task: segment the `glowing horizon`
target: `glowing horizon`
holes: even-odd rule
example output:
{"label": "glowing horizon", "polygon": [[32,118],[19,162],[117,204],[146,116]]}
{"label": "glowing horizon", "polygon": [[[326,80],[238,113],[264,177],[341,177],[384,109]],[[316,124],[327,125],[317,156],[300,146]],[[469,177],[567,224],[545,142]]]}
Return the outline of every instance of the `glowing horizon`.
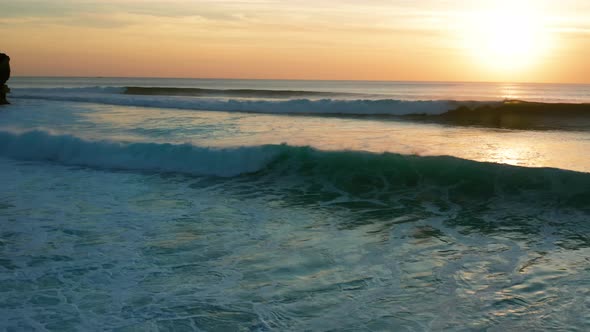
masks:
{"label": "glowing horizon", "polygon": [[474,1],[467,3],[456,0],[444,2],[429,0],[414,4],[403,1],[370,0],[363,3],[330,0],[319,3],[308,0],[281,1],[273,0],[190,1],[186,0],[161,1],[151,0],[63,1],[25,0],[17,2],[0,0],[0,33],[3,37],[0,51],[11,55],[14,76],[71,76],[292,79],[418,81],[590,83],[590,6],[589,2],[581,0],[564,0],[557,3],[548,0]]}

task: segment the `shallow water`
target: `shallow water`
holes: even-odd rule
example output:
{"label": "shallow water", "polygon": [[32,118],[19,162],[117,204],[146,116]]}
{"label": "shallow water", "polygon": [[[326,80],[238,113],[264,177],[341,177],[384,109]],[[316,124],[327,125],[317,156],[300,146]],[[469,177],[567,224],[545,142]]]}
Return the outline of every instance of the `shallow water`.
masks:
{"label": "shallow water", "polygon": [[553,330],[586,331],[590,326],[590,169],[588,132],[500,130],[387,120],[214,112],[119,106],[17,98],[0,118],[0,330],[226,331],[294,331]]}
{"label": "shallow water", "polygon": [[386,193],[393,200],[387,204],[341,191],[337,197],[321,198],[297,184],[240,178],[228,180],[188,177],[180,175],[146,174],[108,171],[31,162],[1,160],[2,194],[1,288],[3,327],[26,329],[42,326],[50,330],[93,329],[142,330],[343,330],[538,329],[584,330],[588,325],[589,272],[588,209],[577,210],[557,203],[540,206],[492,195],[488,200],[438,196],[435,189],[417,194],[409,188]]}

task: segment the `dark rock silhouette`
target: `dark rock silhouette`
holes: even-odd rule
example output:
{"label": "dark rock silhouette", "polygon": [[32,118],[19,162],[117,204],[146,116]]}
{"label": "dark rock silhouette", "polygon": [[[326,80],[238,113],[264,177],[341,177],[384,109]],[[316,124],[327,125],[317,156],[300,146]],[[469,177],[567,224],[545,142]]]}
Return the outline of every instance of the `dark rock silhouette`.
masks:
{"label": "dark rock silhouette", "polygon": [[471,107],[462,106],[439,115],[432,116],[410,115],[405,117],[409,119],[428,122],[443,123],[462,126],[480,126],[494,128],[536,130],[582,130],[587,131],[590,126],[590,104],[586,103],[579,104],[530,102],[518,100],[506,100],[497,104]]}
{"label": "dark rock silhouette", "polygon": [[10,90],[6,84],[6,83],[10,77],[10,63],[9,65],[10,60],[9,56],[3,53],[0,53],[0,105],[9,104],[6,98],[6,95]]}

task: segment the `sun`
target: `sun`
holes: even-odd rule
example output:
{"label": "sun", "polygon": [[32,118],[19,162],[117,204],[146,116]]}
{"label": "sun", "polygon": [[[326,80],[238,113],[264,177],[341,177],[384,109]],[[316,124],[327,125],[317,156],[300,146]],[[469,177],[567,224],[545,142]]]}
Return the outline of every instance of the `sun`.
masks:
{"label": "sun", "polygon": [[488,8],[483,12],[475,13],[470,17],[470,21],[466,29],[466,37],[467,46],[475,57],[490,70],[499,71],[518,71],[527,69],[536,64],[545,54],[549,45],[548,36],[543,26],[542,17],[535,7],[528,1],[513,1],[509,2],[497,1],[492,8]]}

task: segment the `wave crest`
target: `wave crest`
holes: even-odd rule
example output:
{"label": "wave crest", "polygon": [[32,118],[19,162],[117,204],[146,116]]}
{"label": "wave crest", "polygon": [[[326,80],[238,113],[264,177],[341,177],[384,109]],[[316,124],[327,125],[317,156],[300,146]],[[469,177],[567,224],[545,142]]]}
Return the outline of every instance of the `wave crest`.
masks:
{"label": "wave crest", "polygon": [[[22,160],[49,161],[67,165],[77,165],[97,168],[161,172],[172,172],[194,175],[230,177],[246,174],[269,181],[270,186],[284,184],[301,190],[315,184],[357,197],[372,199],[376,197],[395,196],[397,192],[410,189],[415,192],[422,192],[426,195],[448,195],[458,199],[485,201],[494,197],[507,197],[524,194],[533,201],[542,201],[587,208],[590,203],[590,174],[546,168],[538,169],[471,161],[448,156],[426,157],[388,153],[379,154],[354,151],[322,151],[307,147],[297,147],[285,145],[268,145],[249,147],[223,148],[210,148],[184,144],[128,143],[105,141],[89,141],[70,135],[52,135],[42,131],[32,131],[21,133],[0,131],[0,156]],[[429,187],[435,189],[429,193]]]}
{"label": "wave crest", "polygon": [[315,114],[378,115],[441,114],[461,106],[472,107],[497,104],[499,102],[481,101],[425,100],[419,101],[388,99],[315,99],[260,100],[186,97],[157,95],[139,95],[125,94],[123,88],[82,88],[60,89],[14,89],[13,97],[62,101],[89,102],[94,103],[127,106],[154,107],[193,110],[224,111],[230,111],[282,114]]}
{"label": "wave crest", "polygon": [[62,164],[126,170],[174,172],[196,175],[234,176],[239,174],[259,171],[279,154],[279,146],[269,146],[228,148],[224,149],[201,147],[188,144],[128,143],[105,141],[89,141],[70,135],[52,135],[43,131],[32,131],[21,133],[15,133],[0,131],[0,156],[23,160],[58,162]]}

